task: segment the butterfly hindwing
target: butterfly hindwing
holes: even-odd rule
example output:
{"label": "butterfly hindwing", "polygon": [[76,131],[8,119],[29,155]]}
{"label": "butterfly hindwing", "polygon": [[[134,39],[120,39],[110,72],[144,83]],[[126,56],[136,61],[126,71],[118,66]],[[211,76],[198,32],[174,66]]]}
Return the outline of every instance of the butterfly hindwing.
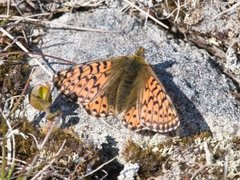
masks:
{"label": "butterfly hindwing", "polygon": [[141,95],[139,95],[139,115],[140,123],[145,127],[154,131],[161,132],[167,132],[176,129],[179,124],[179,121],[177,113],[172,102],[170,98],[167,94],[162,84],[158,79],[150,67],[149,66],[145,72],[145,85],[144,85],[142,90],[141,91]]}
{"label": "butterfly hindwing", "polygon": [[123,125],[128,128],[132,130],[140,130],[142,129],[142,125],[140,123],[139,117],[139,113],[137,107],[135,106],[133,106],[124,113],[122,120]]}
{"label": "butterfly hindwing", "polygon": [[109,104],[108,101],[108,97],[104,95],[101,95],[99,96],[93,101],[89,103],[83,105],[84,109],[88,112],[88,114],[98,117],[102,117],[109,116],[114,114],[114,106]]}

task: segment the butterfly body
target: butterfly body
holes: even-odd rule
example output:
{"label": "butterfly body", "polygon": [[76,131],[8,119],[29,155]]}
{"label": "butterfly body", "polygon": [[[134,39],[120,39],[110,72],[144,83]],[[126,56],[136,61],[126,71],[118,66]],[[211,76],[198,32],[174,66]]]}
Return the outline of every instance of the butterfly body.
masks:
{"label": "butterfly body", "polygon": [[[115,76],[115,80],[113,84],[109,84],[109,88],[115,87],[116,89],[116,95],[112,98],[116,100],[114,105],[116,110],[116,114],[118,114],[124,111],[125,107],[130,106],[137,101],[137,95],[136,91],[135,91],[140,84],[138,83],[139,79],[139,75],[142,70],[146,64],[140,62],[132,57],[122,57],[120,61],[123,61],[121,62],[116,62],[117,67],[120,63],[124,63],[124,65],[120,73],[118,74],[112,75]],[[126,62],[122,62],[124,61],[126,61]],[[113,63],[114,65],[114,60]]]}
{"label": "butterfly body", "polygon": [[167,132],[177,128],[179,125],[179,119],[176,111],[170,98],[166,93],[165,89],[143,57],[143,49],[139,49],[133,56],[122,56],[106,60],[100,60],[81,64],[60,72],[54,76],[53,81],[60,92],[72,99],[76,99],[86,110],[90,115],[97,116],[115,116],[120,115],[124,125],[133,130],[138,130],[147,129],[160,132]]}

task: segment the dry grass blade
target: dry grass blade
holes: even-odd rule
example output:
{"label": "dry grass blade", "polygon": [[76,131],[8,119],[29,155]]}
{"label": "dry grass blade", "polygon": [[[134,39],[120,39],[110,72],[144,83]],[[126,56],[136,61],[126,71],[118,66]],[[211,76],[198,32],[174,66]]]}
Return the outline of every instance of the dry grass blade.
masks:
{"label": "dry grass blade", "polygon": [[10,169],[12,170],[13,169],[15,165],[16,149],[16,143],[12,127],[8,119],[5,118],[6,122],[7,125],[9,130],[10,130],[7,134],[8,137],[9,134],[11,137],[12,141],[7,137],[7,138],[8,154],[8,158],[12,160]]}
{"label": "dry grass blade", "polygon": [[180,2],[181,1],[177,0],[177,14],[174,20],[174,22],[176,22],[179,16],[181,5],[180,7]]}
{"label": "dry grass blade", "polygon": [[167,26],[155,18],[151,15],[145,12],[144,10],[140,9],[140,8],[129,1],[127,0],[123,0],[131,6],[135,8],[146,15],[148,17],[154,21],[161,26],[167,29],[169,29],[168,26]]}

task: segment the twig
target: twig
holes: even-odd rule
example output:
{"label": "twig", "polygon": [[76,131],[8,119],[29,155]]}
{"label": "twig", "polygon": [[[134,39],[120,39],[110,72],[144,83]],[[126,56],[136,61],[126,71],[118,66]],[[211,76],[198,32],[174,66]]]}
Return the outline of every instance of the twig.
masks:
{"label": "twig", "polygon": [[169,29],[167,25],[166,27],[166,25],[162,23],[151,15],[146,13],[144,10],[140,9],[140,8],[129,1],[127,0],[123,0],[127,3],[141,12],[145,14],[151,19],[157,23],[161,26],[167,29]]}
{"label": "twig", "polygon": [[119,12],[125,12],[130,9],[131,6],[130,5],[126,5],[126,6],[122,8]]}
{"label": "twig", "polygon": [[116,159],[116,157],[113,158],[108,161],[104,163],[100,166],[94,170],[90,172],[83,176],[79,177],[79,179],[82,179],[90,175],[91,175],[96,172],[102,168],[106,165],[110,163]]}
{"label": "twig", "polygon": [[81,27],[69,25],[53,22],[44,20],[35,19],[27,17],[15,16],[11,16],[9,19],[9,16],[4,15],[0,15],[0,19],[4,19],[8,18],[8,20],[12,20],[14,21],[19,20],[23,21],[24,19],[24,21],[35,22],[45,26],[49,25],[49,27],[54,28],[61,28],[73,30],[86,31],[96,32],[107,33],[117,33],[121,31],[102,30],[101,29],[87,28]]}

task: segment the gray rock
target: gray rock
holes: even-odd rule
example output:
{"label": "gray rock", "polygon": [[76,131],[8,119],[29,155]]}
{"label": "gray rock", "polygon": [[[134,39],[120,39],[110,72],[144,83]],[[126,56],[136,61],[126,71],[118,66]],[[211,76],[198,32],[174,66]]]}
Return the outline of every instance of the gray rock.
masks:
{"label": "gray rock", "polygon": [[[129,55],[135,52],[140,46],[146,48],[146,59],[153,67],[158,77],[164,84],[176,107],[181,119],[180,132],[180,136],[186,136],[193,135],[199,132],[207,131],[211,130],[216,137],[221,137],[223,132],[230,132],[234,125],[239,122],[240,111],[236,104],[235,100],[232,96],[230,87],[234,88],[232,82],[219,71],[218,66],[212,62],[212,57],[208,53],[180,40],[177,40],[149,20],[145,28],[144,23],[120,11],[120,7],[115,9],[98,9],[91,12],[83,12],[76,14],[65,14],[53,22],[71,25],[113,31],[105,33],[101,32],[82,31],[58,29],[48,29],[38,50],[47,54],[71,60],[77,63],[86,62],[97,59],[103,59],[123,55]],[[80,136],[93,140],[100,147],[104,147],[103,143],[117,150],[112,154],[117,154],[118,149],[122,149],[123,145],[128,138],[132,139],[143,146],[149,143],[155,144],[168,137],[162,134],[150,135],[144,135],[133,132],[124,128],[119,120],[111,117],[103,119],[99,119],[89,116],[82,108],[62,101],[58,97],[56,104],[62,108],[64,113],[62,118],[61,127],[66,127],[73,126]],[[50,71],[54,70],[56,72],[69,67],[58,60],[45,57],[44,61]],[[42,69],[38,67],[33,76],[32,85],[42,82],[47,82],[52,80]],[[30,120],[35,118],[38,112],[29,107],[28,112]],[[54,97],[59,95],[54,89]],[[36,64],[33,60],[31,64]]]}

